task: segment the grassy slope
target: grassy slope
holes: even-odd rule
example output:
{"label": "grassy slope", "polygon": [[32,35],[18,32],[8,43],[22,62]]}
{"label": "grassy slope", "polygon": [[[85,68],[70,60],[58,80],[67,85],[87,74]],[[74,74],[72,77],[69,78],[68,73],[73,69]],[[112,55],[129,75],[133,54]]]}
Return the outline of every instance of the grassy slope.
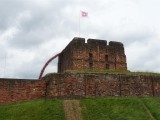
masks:
{"label": "grassy slope", "polygon": [[[137,97],[106,97],[102,98],[88,98],[80,99],[81,109],[82,107],[82,113],[84,120],[151,120],[151,118],[156,118],[154,119],[160,120],[160,98],[144,97],[139,98]],[[64,112],[62,104],[62,100],[34,100],[36,101],[32,101],[15,104],[7,105],[0,105],[0,120],[64,120]]]}
{"label": "grassy slope", "polygon": [[[150,120],[151,118],[152,117],[158,119],[160,119],[160,98],[136,98],[132,97],[124,98],[119,97],[115,98],[116,97],[112,97],[108,98],[103,98],[89,99],[85,99],[81,100],[82,112],[84,119],[85,120]],[[143,102],[146,107],[146,109],[143,105]],[[150,113],[150,114],[147,112],[148,110]]]}
{"label": "grassy slope", "polygon": [[0,120],[64,120],[64,113],[62,105],[62,101],[52,100],[35,100],[37,101],[33,101],[21,103],[9,105],[1,105],[0,108]]}
{"label": "grassy slope", "polygon": [[158,120],[160,120],[160,98],[144,98],[146,99],[142,99],[144,103],[151,112],[154,117]]}

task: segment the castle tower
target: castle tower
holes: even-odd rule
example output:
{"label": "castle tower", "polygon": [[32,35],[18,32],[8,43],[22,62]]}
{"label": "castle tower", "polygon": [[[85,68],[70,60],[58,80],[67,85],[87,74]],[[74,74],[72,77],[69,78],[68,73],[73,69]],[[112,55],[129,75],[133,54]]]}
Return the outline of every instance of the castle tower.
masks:
{"label": "castle tower", "polygon": [[106,40],[90,39],[87,40],[87,43],[85,43],[85,39],[83,38],[79,38],[75,37],[66,47],[60,55],[58,61],[58,72],[63,72],[67,70],[85,70],[89,69],[94,70],[109,70],[107,69],[114,70],[127,70],[126,56],[124,52],[124,48],[122,43],[113,41],[109,42],[109,45],[107,45],[107,41]]}

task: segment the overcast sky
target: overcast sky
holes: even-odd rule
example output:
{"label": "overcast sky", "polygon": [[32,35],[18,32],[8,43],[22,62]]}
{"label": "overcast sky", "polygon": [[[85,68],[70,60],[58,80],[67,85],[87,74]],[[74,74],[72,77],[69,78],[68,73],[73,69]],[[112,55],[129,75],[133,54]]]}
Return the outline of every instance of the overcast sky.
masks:
{"label": "overcast sky", "polygon": [[[80,36],[86,38],[103,39],[108,41],[119,41],[124,43],[125,51],[127,57],[128,69],[132,71],[147,71],[160,72],[160,4],[160,0],[0,0],[0,77],[25,78],[38,78],[40,70],[48,59],[57,53],[58,53],[75,37],[79,35],[79,17],[80,19]],[[45,74],[49,72],[57,72],[57,60],[54,60],[45,71]],[[84,18],[80,17],[80,10],[88,12],[88,17]]]}

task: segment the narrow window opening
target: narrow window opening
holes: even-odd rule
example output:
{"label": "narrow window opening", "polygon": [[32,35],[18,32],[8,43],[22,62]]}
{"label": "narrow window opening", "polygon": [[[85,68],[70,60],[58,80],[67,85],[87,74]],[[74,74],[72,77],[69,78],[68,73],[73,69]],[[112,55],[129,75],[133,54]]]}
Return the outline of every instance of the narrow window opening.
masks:
{"label": "narrow window opening", "polygon": [[93,63],[89,63],[89,69],[93,69]]}
{"label": "narrow window opening", "polygon": [[93,69],[93,64],[92,57],[93,57],[92,53],[89,53],[89,69]]}
{"label": "narrow window opening", "polygon": [[105,61],[108,62],[108,55],[105,55]]}
{"label": "narrow window opening", "polygon": [[106,64],[106,68],[108,71],[109,67],[109,64]]}
{"label": "narrow window opening", "polygon": [[89,53],[89,62],[92,62],[92,53]]}

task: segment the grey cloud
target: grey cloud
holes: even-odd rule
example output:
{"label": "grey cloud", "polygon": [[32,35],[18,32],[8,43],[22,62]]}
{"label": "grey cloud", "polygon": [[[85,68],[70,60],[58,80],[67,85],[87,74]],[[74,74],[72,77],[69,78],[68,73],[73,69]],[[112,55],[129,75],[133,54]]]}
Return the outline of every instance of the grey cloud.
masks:
{"label": "grey cloud", "polygon": [[[94,0],[93,1],[77,0],[78,1],[70,0],[24,0],[0,0],[0,13],[1,17],[0,22],[0,50],[1,48],[0,64],[2,67],[0,71],[4,71],[5,66],[3,66],[4,62],[4,58],[5,52],[7,54],[6,77],[31,78],[37,78],[41,69],[47,60],[55,54],[61,51],[70,41],[73,37],[78,35],[78,28],[79,20],[78,16],[79,9],[88,11],[88,18],[81,18],[81,36],[87,38],[91,38],[104,39],[108,41],[112,41],[114,40],[123,42],[126,49],[126,53],[128,62],[128,68],[131,70],[147,70],[160,71],[157,66],[160,66],[158,61],[160,60],[158,51],[160,50],[158,44],[159,33],[160,29],[159,24],[154,21],[149,22],[149,20],[154,20],[152,19],[146,20],[146,18],[150,18],[144,12],[148,5],[145,5],[142,11],[141,7],[146,1],[136,1],[136,5],[132,0],[127,2],[127,4],[125,0],[122,0],[120,5],[116,2],[111,0],[107,1],[103,0],[98,1]],[[57,62],[56,58],[49,66],[46,70],[45,74],[49,72],[56,72]],[[158,18],[154,16],[152,18]],[[137,8],[135,11],[135,6]]]}
{"label": "grey cloud", "polygon": [[[65,19],[61,10],[59,7],[59,5],[60,3],[62,8],[64,6],[68,3],[61,0],[62,1],[56,2],[54,1],[50,3],[54,5],[52,6],[54,7],[50,6],[47,8],[40,7],[35,5],[28,4],[24,4],[27,3],[29,3],[28,2],[22,3],[24,2],[19,2],[17,1],[12,4],[12,1],[4,2],[0,5],[6,6],[9,5],[8,7],[2,7],[3,11],[7,11],[5,12],[6,17],[4,16],[3,15],[4,21],[1,21],[1,23],[9,23],[11,24],[7,24],[5,29],[2,27],[3,30],[0,31],[5,31],[8,27],[8,29],[13,26],[17,28],[19,31],[19,32],[14,38],[9,41],[9,43],[11,46],[20,47],[28,47],[37,45],[47,41],[49,39],[53,36],[58,36],[59,34],[63,34],[63,35],[67,32],[69,28],[64,27],[64,24],[66,24],[64,20]],[[24,11],[28,11],[28,13],[30,16],[30,17],[27,21],[25,17],[26,12]],[[22,15],[22,17],[21,19],[17,19],[18,15]],[[10,10],[7,9],[9,7],[11,12],[6,12]],[[4,22],[7,21],[9,22]],[[5,24],[3,24],[4,25],[5,27]]]}

